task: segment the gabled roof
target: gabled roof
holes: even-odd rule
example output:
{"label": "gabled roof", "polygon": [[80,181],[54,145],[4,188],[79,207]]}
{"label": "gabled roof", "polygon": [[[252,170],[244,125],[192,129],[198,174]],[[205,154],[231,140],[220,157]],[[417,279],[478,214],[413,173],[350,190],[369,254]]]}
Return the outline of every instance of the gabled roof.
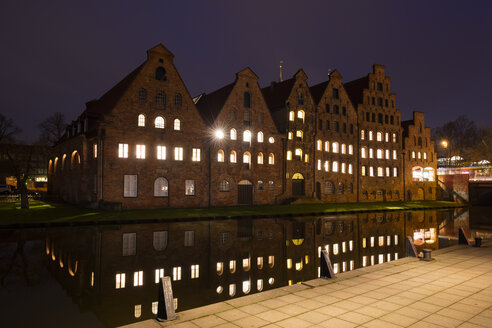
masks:
{"label": "gabled roof", "polygon": [[199,96],[194,98],[196,101],[196,106],[205,123],[209,125],[213,124],[223,107],[235,84],[235,81],[219,89],[208,94],[203,94]]}
{"label": "gabled roof", "polygon": [[369,84],[368,76],[367,76],[348,82],[344,84],[344,87],[354,107],[357,111],[357,105],[363,103],[363,89],[368,88]]}
{"label": "gabled roof", "polygon": [[93,100],[86,103],[86,113],[91,114],[105,114],[110,113],[118,101],[120,99],[141,70],[144,64],[142,64],[134,70],[97,100]]}
{"label": "gabled roof", "polygon": [[295,76],[289,79],[281,82],[272,82],[270,86],[261,89],[264,98],[268,106],[271,111],[281,108],[285,108],[285,103],[287,100],[296,81]]}
{"label": "gabled roof", "polygon": [[327,80],[327,81],[322,82],[309,88],[314,101],[316,105],[318,105],[330,81],[331,80]]}

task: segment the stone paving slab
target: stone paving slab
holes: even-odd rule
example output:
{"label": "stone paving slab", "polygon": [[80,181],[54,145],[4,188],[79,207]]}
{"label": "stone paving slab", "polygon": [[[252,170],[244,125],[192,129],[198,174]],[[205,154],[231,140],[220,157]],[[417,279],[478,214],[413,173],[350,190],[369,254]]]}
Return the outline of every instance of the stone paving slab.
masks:
{"label": "stone paving slab", "polygon": [[492,242],[485,242],[481,248],[466,246],[456,246],[433,252],[434,260],[429,262],[420,261],[414,258],[406,258],[344,273],[338,274],[336,279],[317,279],[300,284],[280,288],[262,293],[255,294],[178,313],[179,319],[169,322],[158,322],[154,320],[148,320],[124,326],[128,328],[191,327],[364,327],[492,327]]}

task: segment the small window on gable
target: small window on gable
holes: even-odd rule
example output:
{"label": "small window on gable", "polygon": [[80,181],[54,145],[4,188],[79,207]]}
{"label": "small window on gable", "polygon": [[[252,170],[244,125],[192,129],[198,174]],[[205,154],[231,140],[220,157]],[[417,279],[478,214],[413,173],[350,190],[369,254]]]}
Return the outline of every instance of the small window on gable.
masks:
{"label": "small window on gable", "polygon": [[304,105],[304,95],[301,93],[299,93],[298,98],[298,105]]}
{"label": "small window on gable", "polygon": [[165,81],[166,79],[166,70],[161,66],[160,66],[156,68],[155,75],[155,79],[161,81]]}
{"label": "small window on gable", "polygon": [[236,140],[237,138],[237,132],[233,127],[230,131],[230,139],[232,140]]}
{"label": "small window on gable", "polygon": [[175,96],[175,107],[177,108],[181,108],[182,104],[182,95],[179,93],[178,92]]}
{"label": "small window on gable", "polygon": [[247,108],[251,108],[251,94],[249,92],[245,92],[244,95],[244,107]]}
{"label": "small window on gable", "polygon": [[139,115],[138,116],[138,126],[143,127],[145,126],[145,115],[141,114]]}
{"label": "small window on gable", "polygon": [[166,102],[165,95],[162,91],[159,91],[156,95],[156,104],[161,105],[165,105]]}
{"label": "small window on gable", "polygon": [[180,130],[181,124],[180,120],[179,119],[175,119],[174,122],[174,130]]}
{"label": "small window on gable", "polygon": [[147,100],[147,93],[146,89],[142,88],[139,91],[138,95],[139,101],[144,102]]}

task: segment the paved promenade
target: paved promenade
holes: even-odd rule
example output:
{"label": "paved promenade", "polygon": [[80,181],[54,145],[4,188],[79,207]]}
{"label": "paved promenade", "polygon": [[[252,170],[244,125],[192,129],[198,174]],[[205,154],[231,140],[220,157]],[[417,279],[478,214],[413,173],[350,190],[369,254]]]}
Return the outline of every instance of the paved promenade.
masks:
{"label": "paved promenade", "polygon": [[337,275],[335,280],[316,279],[302,284],[294,285],[178,313],[179,318],[173,322],[159,323],[154,320],[148,320],[125,327],[141,328],[174,327],[178,328],[215,327],[289,327],[297,328],[310,327],[379,327],[492,327],[492,243],[488,242],[481,248],[457,246],[433,252],[434,261],[428,262],[420,261],[414,258],[406,258]]}

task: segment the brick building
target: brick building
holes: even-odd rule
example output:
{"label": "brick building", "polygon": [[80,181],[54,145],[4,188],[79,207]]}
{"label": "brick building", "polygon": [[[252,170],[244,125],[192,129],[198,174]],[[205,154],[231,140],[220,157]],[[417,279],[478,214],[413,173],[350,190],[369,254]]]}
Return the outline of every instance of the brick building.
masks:
{"label": "brick building", "polygon": [[[98,99],[88,102],[82,114],[68,126],[65,134],[52,150],[48,168],[49,192],[68,202],[114,208],[147,208],[225,206],[241,204],[273,204],[292,201],[298,198],[316,198],[323,202],[386,201],[409,199],[434,199],[436,165],[432,142],[421,113],[403,125],[407,139],[403,140],[400,109],[396,109],[396,95],[390,92],[390,81],[381,65],[374,65],[373,72],[362,78],[343,84],[341,74],[335,70],[326,81],[310,87],[305,72],[301,69],[291,79],[260,89],[257,76],[249,67],[237,73],[235,81],[215,91],[202,94],[192,99],[173,62],[174,55],[160,44],[147,51],[147,60]],[[413,181],[418,170],[410,171],[416,166],[421,167],[427,181]],[[403,154],[418,154],[416,159]]]}

